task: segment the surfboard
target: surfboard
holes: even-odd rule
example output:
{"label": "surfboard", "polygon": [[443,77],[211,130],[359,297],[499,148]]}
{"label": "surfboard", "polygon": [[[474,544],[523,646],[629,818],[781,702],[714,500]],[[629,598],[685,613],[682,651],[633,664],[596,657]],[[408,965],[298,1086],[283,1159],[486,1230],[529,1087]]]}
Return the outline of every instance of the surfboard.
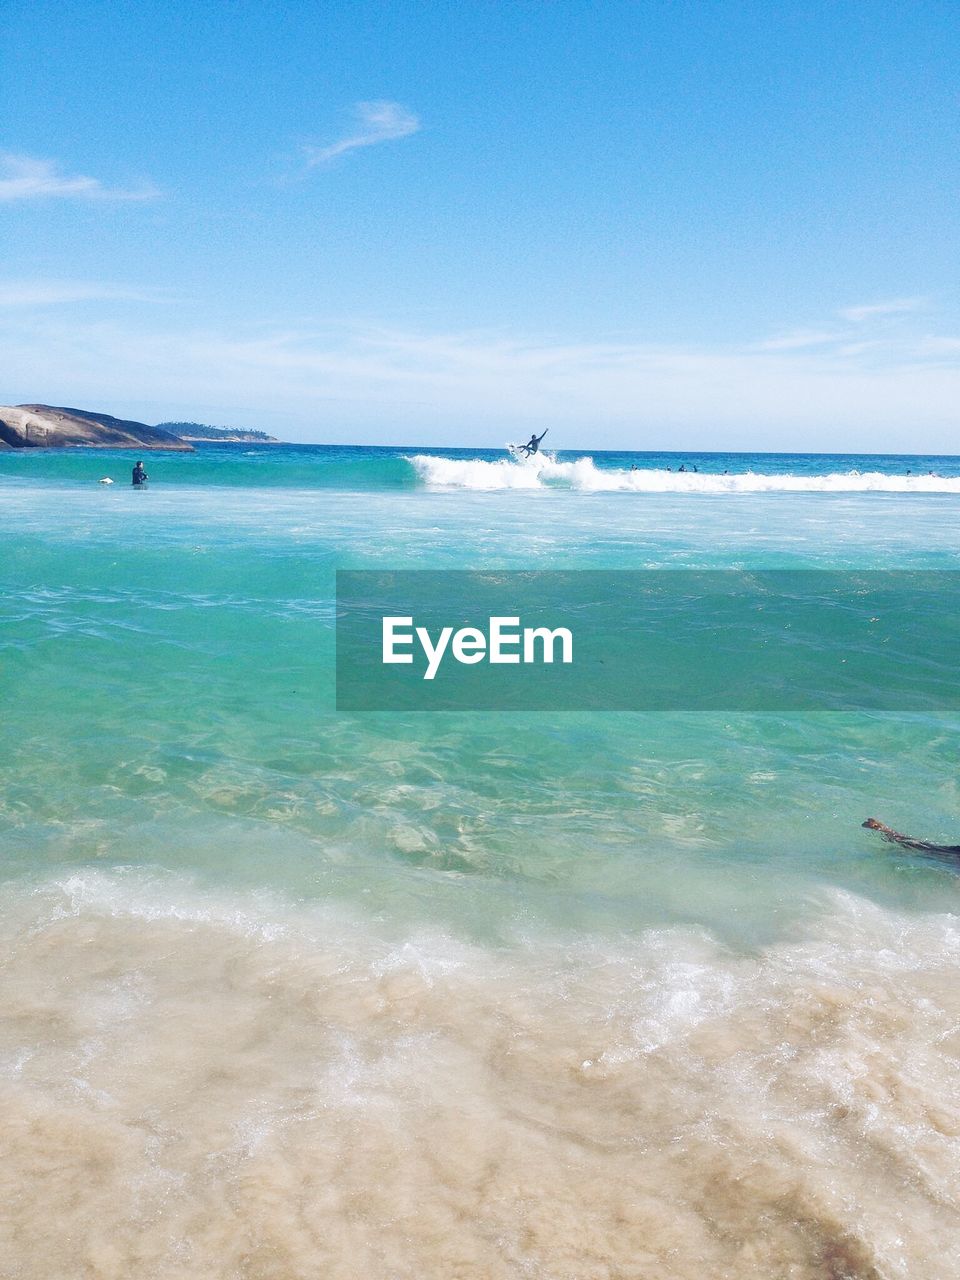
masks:
{"label": "surfboard", "polygon": [[[515,460],[525,460],[526,458],[536,456],[544,450],[540,449],[531,453],[526,452],[527,448],[527,442],[520,443],[509,443],[505,446],[507,450]],[[540,443],[549,431],[549,427],[537,438]]]}

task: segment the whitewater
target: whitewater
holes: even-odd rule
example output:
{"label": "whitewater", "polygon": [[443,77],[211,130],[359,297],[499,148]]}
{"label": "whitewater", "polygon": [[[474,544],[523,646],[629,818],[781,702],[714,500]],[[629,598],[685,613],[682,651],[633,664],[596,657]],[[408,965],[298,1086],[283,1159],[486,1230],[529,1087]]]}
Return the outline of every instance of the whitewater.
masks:
{"label": "whitewater", "polygon": [[408,458],[423,483],[431,487],[488,490],[567,488],[585,492],[621,492],[698,494],[726,494],[777,492],[846,493],[867,492],[960,494],[960,476],[942,476],[938,474],[891,474],[875,470],[836,472],[821,474],[762,473],[750,469],[737,473],[711,473],[674,468],[598,466],[589,455],[570,460],[560,460],[549,452],[522,459],[508,458],[491,461],[483,458],[456,459],[420,454]]}

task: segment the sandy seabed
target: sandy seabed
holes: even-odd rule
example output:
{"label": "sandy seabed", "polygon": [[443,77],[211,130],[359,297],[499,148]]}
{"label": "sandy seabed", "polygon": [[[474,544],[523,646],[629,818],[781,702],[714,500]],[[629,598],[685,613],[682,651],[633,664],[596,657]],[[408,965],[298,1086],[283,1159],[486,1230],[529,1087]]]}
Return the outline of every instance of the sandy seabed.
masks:
{"label": "sandy seabed", "polygon": [[6,1280],[129,1279],[536,1280],[814,1280],[946,1280],[960,1274],[960,923],[955,916],[899,916],[842,894],[824,897],[822,912],[790,940],[745,957],[702,933],[670,928],[627,941],[529,938],[510,948],[484,949],[436,932],[400,938],[353,913],[217,898],[176,882],[84,872],[55,882],[7,890],[0,925],[0,1272]]}

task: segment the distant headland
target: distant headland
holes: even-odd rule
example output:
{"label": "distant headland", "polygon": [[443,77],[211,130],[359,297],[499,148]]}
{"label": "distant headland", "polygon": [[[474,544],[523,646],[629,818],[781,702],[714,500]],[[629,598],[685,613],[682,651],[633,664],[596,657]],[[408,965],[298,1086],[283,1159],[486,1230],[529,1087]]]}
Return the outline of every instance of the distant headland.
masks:
{"label": "distant headland", "polygon": [[260,430],[232,428],[185,421],[183,422],[164,422],[157,424],[158,428],[175,435],[182,440],[191,441],[201,441],[206,440],[222,442],[259,443],[281,443],[276,438]]}
{"label": "distant headland", "polygon": [[154,426],[89,410],[38,404],[22,404],[14,406],[0,406],[0,449],[43,448],[128,448],[142,450],[164,450],[193,451],[193,441],[209,441],[255,443],[281,443],[262,431],[213,427],[193,422],[166,422]]}

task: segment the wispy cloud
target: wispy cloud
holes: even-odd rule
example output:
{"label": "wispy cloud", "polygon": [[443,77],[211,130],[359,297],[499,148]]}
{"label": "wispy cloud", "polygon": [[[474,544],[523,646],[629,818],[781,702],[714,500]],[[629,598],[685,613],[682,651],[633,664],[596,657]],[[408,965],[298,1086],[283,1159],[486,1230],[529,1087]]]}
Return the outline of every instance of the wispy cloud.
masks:
{"label": "wispy cloud", "polygon": [[60,172],[54,161],[0,151],[0,202],[55,198],[100,201],[140,201],[156,198],[158,193],[155,188],[147,186],[131,189],[108,188],[98,179],[81,175],[69,176]]}
{"label": "wispy cloud", "polygon": [[866,321],[920,311],[929,306],[929,299],[922,297],[909,297],[846,307],[837,311],[840,318],[846,321],[858,324]]}
{"label": "wispy cloud", "polygon": [[800,350],[828,345],[836,342],[840,335],[836,329],[802,329],[787,332],[764,340],[756,344],[756,349],[770,351],[783,351]]}
{"label": "wispy cloud", "polygon": [[900,319],[929,309],[932,301],[923,295],[842,307],[815,328],[796,329],[773,335],[754,344],[754,350],[772,352],[801,351],[810,348],[817,348],[837,354],[855,355],[890,342],[901,345],[910,338],[903,330],[911,326],[895,323]]}
{"label": "wispy cloud", "polygon": [[19,281],[0,281],[0,308],[30,308],[93,301],[128,301],[153,302],[166,300],[165,296],[153,291],[106,283],[75,281],[23,280]]}
{"label": "wispy cloud", "polygon": [[113,400],[167,402],[175,386],[179,413],[186,415],[190,404],[237,406],[275,423],[281,414],[295,433],[330,438],[343,430],[356,439],[426,443],[432,438],[496,444],[528,427],[550,425],[569,447],[659,446],[681,437],[685,447],[818,449],[949,448],[955,437],[955,406],[960,400],[960,344],[904,336],[878,350],[859,343],[764,350],[745,344],[706,345],[564,341],[550,336],[523,337],[505,332],[414,332],[346,325],[315,329],[157,327],[148,332],[115,322],[84,322],[54,313],[9,313],[0,330],[3,366],[16,370],[18,399],[73,403],[102,401],[106,376]]}
{"label": "wispy cloud", "polygon": [[355,130],[327,147],[308,145],[303,148],[309,167],[315,167],[353,150],[407,137],[419,131],[421,126],[420,118],[400,104],[392,101],[379,100],[356,103],[357,126]]}
{"label": "wispy cloud", "polygon": [[960,357],[960,337],[940,336],[928,336],[922,340],[919,346],[920,352],[923,356],[942,357]]}

